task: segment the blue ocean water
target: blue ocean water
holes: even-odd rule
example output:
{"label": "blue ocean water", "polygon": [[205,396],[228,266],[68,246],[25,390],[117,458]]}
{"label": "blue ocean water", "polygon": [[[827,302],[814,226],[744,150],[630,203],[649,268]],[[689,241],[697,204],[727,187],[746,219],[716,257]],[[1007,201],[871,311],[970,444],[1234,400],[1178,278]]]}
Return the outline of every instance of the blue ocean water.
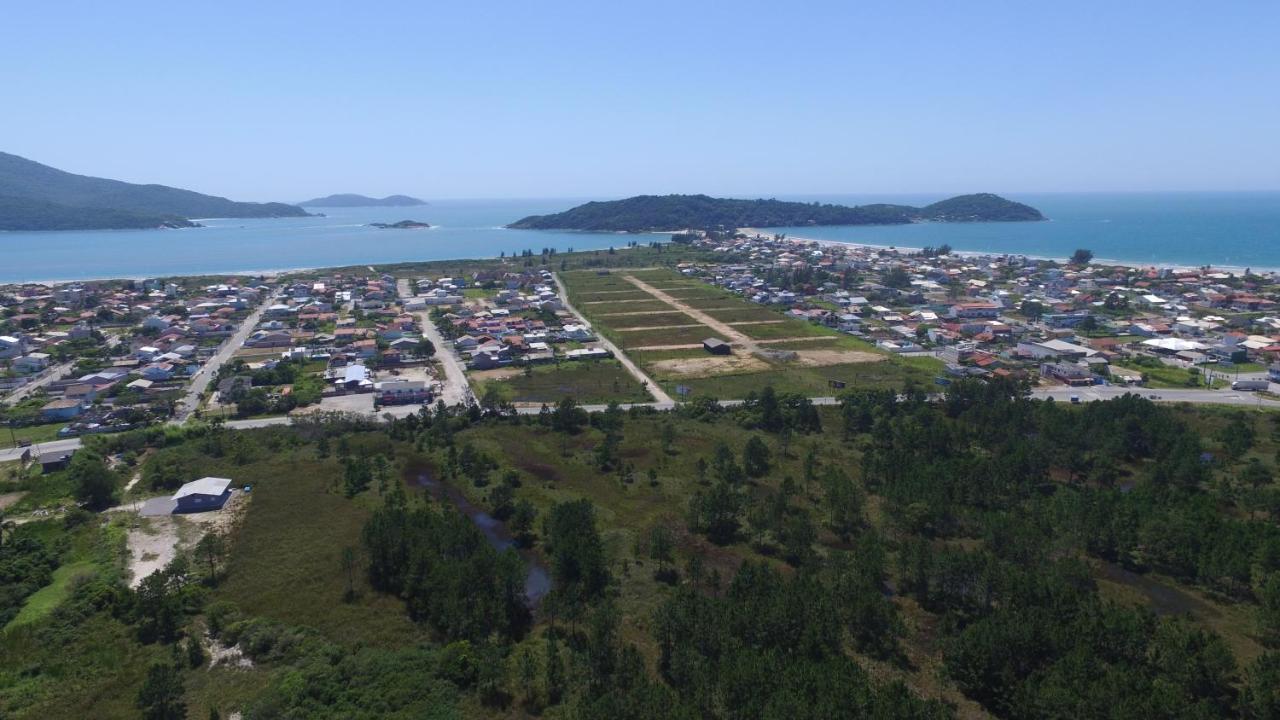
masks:
{"label": "blue ocean water", "polygon": [[[409,208],[309,208],[325,217],[262,219],[201,219],[205,227],[170,230],[65,231],[53,232],[0,232],[0,282],[91,279],[229,273],[425,260],[485,257],[553,247],[558,251],[620,247],[637,237],[618,234],[508,230],[501,226],[529,215],[556,212],[585,201],[553,199],[549,200],[446,200]],[[367,226],[373,222],[394,222],[407,219],[428,222],[434,227],[415,230],[380,229]]]}
{"label": "blue ocean water", "polygon": [[[207,227],[178,230],[33,232],[0,232],[0,282],[79,279],[238,272],[488,256],[552,247],[558,250],[618,247],[635,238],[616,234],[510,230],[501,227],[526,215],[554,212],[579,204],[581,199],[445,200],[414,208],[329,208],[323,217],[251,220],[217,219],[203,221]],[[1280,192],[1251,193],[1003,194],[1041,209],[1051,222],[1033,223],[922,224],[905,226],[777,228],[793,236],[897,247],[951,246],[957,250],[1065,258],[1077,248],[1089,248],[1099,258],[1147,264],[1280,268]],[[779,198],[858,204],[873,202],[926,204],[943,198],[939,195],[829,195]],[[427,230],[381,230],[366,226],[371,222],[393,222],[405,219],[427,221],[435,227]]]}
{"label": "blue ocean water", "polygon": [[[1077,248],[1091,249],[1097,258],[1143,265],[1224,266],[1259,269],[1280,269],[1280,192],[1234,193],[1001,193],[1005,197],[1037,207],[1050,221],[1035,223],[931,223],[900,226],[815,227],[775,228],[770,231],[801,237],[863,244],[915,248],[947,244],[957,250],[1066,259]],[[940,196],[832,196],[789,198],[849,204],[888,202],[919,205],[940,200]]]}

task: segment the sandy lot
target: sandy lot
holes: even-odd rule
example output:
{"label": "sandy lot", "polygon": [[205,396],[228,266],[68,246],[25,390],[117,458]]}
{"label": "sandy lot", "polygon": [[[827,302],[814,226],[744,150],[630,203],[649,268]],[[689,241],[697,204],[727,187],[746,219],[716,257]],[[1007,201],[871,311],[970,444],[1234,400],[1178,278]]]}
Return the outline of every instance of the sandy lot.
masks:
{"label": "sandy lot", "polygon": [[520,375],[524,371],[520,368],[509,367],[486,370],[472,371],[469,374],[470,379],[474,381],[495,380],[503,380]]}
{"label": "sandy lot", "polygon": [[247,504],[244,493],[237,491],[220,511],[156,517],[139,517],[127,534],[129,557],[130,587],[136,588],[144,578],[157,570],[163,569],[180,551],[190,548],[207,532],[213,531],[226,534],[242,515]]}
{"label": "sandy lot", "polygon": [[686,358],[661,360],[648,364],[652,369],[663,375],[673,377],[702,377],[735,372],[753,372],[766,370],[771,366],[762,360],[751,356],[731,355],[727,356],[711,356],[699,358]]}
{"label": "sandy lot", "polygon": [[796,350],[798,357],[796,361],[799,365],[812,366],[824,366],[851,363],[869,363],[885,361],[886,357],[882,355],[870,352],[851,350]]}

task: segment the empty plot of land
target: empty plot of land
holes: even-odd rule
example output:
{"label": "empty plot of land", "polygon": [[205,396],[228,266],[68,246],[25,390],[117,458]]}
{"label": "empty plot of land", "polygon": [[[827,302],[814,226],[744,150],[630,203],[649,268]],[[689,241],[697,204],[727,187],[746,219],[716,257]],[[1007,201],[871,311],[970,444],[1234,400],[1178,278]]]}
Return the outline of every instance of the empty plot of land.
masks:
{"label": "empty plot of land", "polygon": [[620,311],[618,312],[598,313],[598,317],[606,317],[610,318],[646,315],[671,314],[674,310],[669,307],[665,309]]}
{"label": "empty plot of land", "polygon": [[673,311],[665,313],[645,313],[616,316],[607,319],[607,325],[616,330],[620,331],[630,327],[677,325],[688,324],[690,319],[687,315]]}
{"label": "empty plot of land", "polygon": [[700,348],[702,341],[714,335],[714,331],[705,326],[697,325],[691,327],[673,327],[652,329],[642,332],[630,332],[620,335],[620,344],[629,351],[635,349],[654,346],[682,345]]}
{"label": "empty plot of land", "polygon": [[778,313],[762,307],[751,305],[744,303],[730,309],[714,310],[705,311],[721,322],[732,323],[746,321],[774,319],[784,319]]}
{"label": "empty plot of land", "polygon": [[744,355],[729,355],[727,356],[710,356],[657,360],[649,363],[649,367],[657,374],[665,379],[705,377],[731,373],[747,373],[762,372],[770,369],[770,364],[756,357]]}
{"label": "empty plot of land", "polygon": [[600,290],[589,292],[584,292],[579,295],[583,297],[594,295],[606,296],[627,295],[643,295],[645,293],[631,289],[621,288],[623,289],[609,290]]}
{"label": "empty plot of land", "polygon": [[693,324],[675,325],[670,325],[648,326],[625,328],[618,328],[618,332],[634,332],[651,331],[671,329],[692,328],[704,328],[705,326],[699,323],[691,323]]}
{"label": "empty plot of land", "polygon": [[671,311],[670,305],[651,299],[638,299],[636,300],[599,302],[594,304],[584,303],[583,312],[595,315],[606,316],[613,313],[624,312],[655,311]]}
{"label": "empty plot of land", "polygon": [[766,323],[742,325],[736,323],[731,325],[739,330],[746,336],[758,341],[786,339],[791,338],[804,339],[814,337],[833,339],[840,337],[828,330],[806,322],[787,319],[780,323]]}
{"label": "empty plot of land", "polygon": [[752,342],[747,336],[713,317],[705,310],[696,308],[655,288],[634,276],[625,276],[628,281],[684,313],[714,330],[729,342],[742,345],[748,349],[753,349]]}
{"label": "empty plot of land", "polygon": [[652,298],[646,294],[639,292],[620,292],[600,293],[592,293],[580,295],[575,297],[575,305],[577,306],[626,301],[631,300],[647,300]]}
{"label": "empty plot of land", "polygon": [[680,350],[699,349],[703,347],[701,343],[687,343],[683,344],[656,345],[633,347],[627,349],[637,351],[657,351]]}
{"label": "empty plot of land", "polygon": [[821,367],[854,363],[873,363],[887,360],[886,355],[869,352],[852,350],[824,349],[816,349],[814,350],[795,350],[797,358],[794,362],[800,365],[812,367]]}

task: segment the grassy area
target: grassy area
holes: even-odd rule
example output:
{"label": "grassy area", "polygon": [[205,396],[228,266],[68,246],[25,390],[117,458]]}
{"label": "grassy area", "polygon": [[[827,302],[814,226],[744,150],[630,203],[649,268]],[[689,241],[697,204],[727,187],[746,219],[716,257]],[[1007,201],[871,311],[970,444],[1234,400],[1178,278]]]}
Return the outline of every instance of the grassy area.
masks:
{"label": "grassy area", "polygon": [[[655,330],[645,330],[630,332],[620,332],[615,335],[619,338],[618,344],[625,349],[639,347],[681,344],[697,344],[708,338],[716,336],[716,332],[703,324],[695,327],[668,327]],[[689,324],[694,324],[690,318]]]}
{"label": "grassy area", "polygon": [[78,577],[94,571],[96,564],[89,560],[82,560],[60,566],[54,573],[52,583],[28,597],[21,611],[9,624],[6,629],[16,627],[34,622],[46,616],[69,596],[72,581]]}
{"label": "grassy area", "polygon": [[691,324],[697,321],[685,314],[674,309],[670,312],[657,312],[650,314],[622,316],[618,316],[607,318],[592,317],[589,312],[584,311],[593,321],[595,328],[606,332],[615,328],[650,327]]}
{"label": "grassy area", "polygon": [[50,423],[12,428],[6,427],[0,427],[0,448],[8,448],[13,447],[22,441],[28,441],[34,444],[56,440],[58,431],[65,426],[65,422]]}
{"label": "grassy area", "polygon": [[641,299],[585,303],[581,306],[576,306],[580,311],[597,316],[602,316],[617,313],[624,313],[648,311],[670,310],[671,306],[662,301],[653,299]]}
{"label": "grassy area", "polygon": [[236,470],[235,478],[256,478],[250,504],[237,534],[225,583],[214,592],[216,599],[233,601],[246,614],[274,619],[292,625],[311,627],[336,640],[381,645],[409,645],[423,636],[421,630],[408,619],[398,598],[373,593],[361,576],[357,578],[357,600],[343,603],[346,579],[340,568],[343,547],[360,547],[360,533],[370,510],[343,497],[335,488],[342,471],[336,460],[318,461],[310,450],[282,454]]}
{"label": "grassy area", "polygon": [[840,391],[832,387],[831,381],[844,382],[846,390],[860,388],[899,388],[907,381],[929,386],[941,369],[941,363],[930,358],[894,358],[879,362],[837,364],[818,367],[801,366],[794,363],[776,363],[769,371],[738,373],[693,378],[683,377],[655,377],[655,381],[669,392],[674,393],[677,385],[682,385],[691,389],[690,399],[700,396],[708,396],[720,399],[739,399],[770,384],[779,392],[796,393],[819,397],[837,395]]}
{"label": "grassy area", "polygon": [[1194,368],[1194,372],[1185,368],[1166,365],[1157,361],[1153,362],[1137,362],[1128,360],[1117,362],[1119,366],[1143,373],[1146,380],[1146,386],[1153,389],[1177,389],[1210,387],[1215,388],[1228,387],[1231,383],[1222,379],[1215,378],[1210,386],[1206,386],[1199,368]]}
{"label": "grassy area", "polygon": [[619,290],[585,293],[579,294],[574,300],[579,304],[588,305],[599,302],[620,302],[632,300],[647,300],[652,299],[652,294],[636,289],[631,291]]}
{"label": "grassy area", "polygon": [[[30,467],[24,477],[8,479],[0,487],[0,492],[11,492],[26,491],[25,495],[13,505],[7,509],[10,514],[20,514],[43,508],[51,508],[71,504],[71,486],[66,471],[59,471],[44,475],[38,464]],[[11,472],[18,468],[14,465]]]}
{"label": "grassy area", "polygon": [[523,371],[505,378],[482,380],[476,394],[483,398],[490,390],[508,402],[543,403],[553,404],[568,394],[583,403],[632,402],[649,402],[653,398],[622,366],[620,362],[612,360],[601,360],[564,362],[560,366],[546,365],[531,367],[529,374]]}
{"label": "grassy area", "polygon": [[750,338],[758,340],[779,339],[783,338],[826,337],[836,338],[842,336],[837,331],[805,321],[788,319],[781,323],[741,325],[734,326],[735,330]]}

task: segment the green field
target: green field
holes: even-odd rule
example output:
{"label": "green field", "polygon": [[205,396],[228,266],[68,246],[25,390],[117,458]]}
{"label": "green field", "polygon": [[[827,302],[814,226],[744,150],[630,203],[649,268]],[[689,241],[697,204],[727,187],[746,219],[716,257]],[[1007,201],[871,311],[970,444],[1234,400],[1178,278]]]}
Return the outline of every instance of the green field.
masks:
{"label": "green field", "polygon": [[[788,319],[782,323],[741,325],[733,326],[735,330],[748,337],[757,340],[767,340],[789,338],[828,337],[836,339],[844,336],[835,330],[801,320]],[[822,343],[814,342],[813,347],[823,347]]]}
{"label": "green field", "polygon": [[13,447],[21,441],[28,441],[34,444],[56,440],[58,431],[65,426],[65,422],[51,423],[10,428],[6,426],[0,426],[0,448],[6,448]]}
{"label": "green field", "polygon": [[232,476],[256,479],[242,525],[237,532],[235,551],[226,569],[227,580],[214,592],[215,599],[233,602],[243,612],[289,624],[314,628],[330,638],[391,646],[413,642],[422,632],[401,612],[399,600],[372,592],[359,577],[356,602],[342,602],[345,579],[339,571],[343,546],[359,547],[359,536],[369,510],[348,500],[335,490],[335,483],[341,479],[341,467],[333,457],[326,461],[295,452],[277,457],[263,457]]}
{"label": "green field", "polygon": [[797,393],[814,397],[833,396],[843,391],[832,388],[830,381],[845,382],[845,390],[861,388],[897,388],[910,381],[920,385],[930,385],[940,369],[936,361],[915,362],[920,359],[894,359],[871,363],[850,363],[816,367],[801,366],[794,363],[775,363],[772,369],[761,372],[735,373],[693,378],[655,375],[655,382],[674,395],[678,385],[691,389],[688,399],[704,396],[720,399],[736,399],[761,390],[766,386],[773,386],[778,392]]}
{"label": "green field", "polygon": [[583,293],[575,296],[574,303],[588,305],[599,302],[621,302],[633,300],[649,300],[654,299],[650,293],[636,289],[629,291],[610,291]]}
{"label": "green field", "polygon": [[716,332],[705,326],[699,325],[695,327],[672,327],[655,330],[648,330],[629,332],[619,332],[615,334],[620,340],[618,344],[624,349],[638,347],[700,343],[707,338],[715,336]]}
{"label": "green field", "polygon": [[670,309],[670,305],[662,301],[654,299],[650,295],[648,299],[643,299],[588,303],[577,306],[580,311],[597,316],[619,313],[666,310]]}
{"label": "green field", "polygon": [[[615,328],[654,327],[658,326],[681,325],[696,323],[695,319],[681,312],[672,309],[672,312],[656,312],[638,315],[627,315],[602,318],[598,316],[592,316],[589,311],[583,311],[591,320],[594,328],[607,332]],[[610,334],[611,339],[617,337]]]}
{"label": "green field", "polygon": [[722,322],[729,323],[765,320],[776,320],[785,318],[784,314],[750,302],[743,300],[743,306],[729,310],[718,310],[704,311],[714,319]]}
{"label": "green field", "polygon": [[652,397],[617,360],[566,361],[558,365],[533,365],[528,373],[522,371],[507,378],[482,380],[477,383],[476,394],[483,399],[491,392],[506,402],[553,404],[565,396],[572,396],[580,402],[592,404],[616,401],[625,403],[651,401]]}

